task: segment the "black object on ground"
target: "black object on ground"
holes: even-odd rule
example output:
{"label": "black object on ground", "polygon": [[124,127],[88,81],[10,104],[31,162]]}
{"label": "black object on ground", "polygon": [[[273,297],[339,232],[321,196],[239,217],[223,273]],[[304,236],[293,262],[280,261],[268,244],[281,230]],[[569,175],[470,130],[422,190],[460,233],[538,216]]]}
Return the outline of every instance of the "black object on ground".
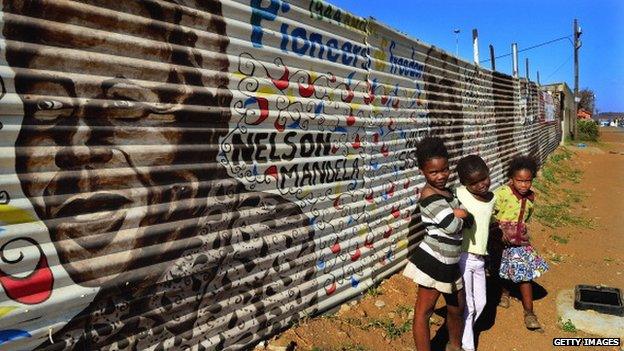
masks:
{"label": "black object on ground", "polygon": [[601,313],[619,316],[624,316],[624,304],[622,297],[621,290],[617,288],[606,287],[602,286],[578,285],[575,288],[575,295],[574,308],[578,310],[584,310],[591,309]]}

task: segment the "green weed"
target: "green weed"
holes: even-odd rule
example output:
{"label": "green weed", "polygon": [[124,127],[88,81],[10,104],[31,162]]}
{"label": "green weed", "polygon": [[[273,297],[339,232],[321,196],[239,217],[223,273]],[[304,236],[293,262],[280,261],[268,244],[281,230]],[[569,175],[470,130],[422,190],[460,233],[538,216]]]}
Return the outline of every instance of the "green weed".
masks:
{"label": "green weed", "polygon": [[405,305],[399,305],[395,310],[394,312],[400,316],[407,315],[413,310],[413,307]]}
{"label": "green weed", "polygon": [[550,238],[556,242],[560,243],[561,244],[566,244],[570,241],[569,240],[568,238],[559,236],[555,234],[551,235]]}
{"label": "green weed", "polygon": [[347,345],[340,346],[339,350],[342,351],[367,351],[368,349],[362,345],[358,344],[345,344]]}
{"label": "green weed", "polygon": [[561,226],[571,225],[589,229],[594,227],[593,222],[591,219],[581,217],[572,214],[571,205],[567,200],[563,202],[553,203],[536,203],[534,215],[539,221],[539,222],[548,227],[552,228],[563,227]]}
{"label": "green weed", "polygon": [[386,335],[389,339],[395,339],[399,337],[405,333],[411,330],[412,326],[412,321],[408,320],[400,324],[396,324],[390,320],[372,319],[366,324],[362,326],[362,329],[367,330],[373,328],[385,330],[384,331]]}
{"label": "green weed", "polygon": [[574,190],[568,189],[563,189],[564,194],[565,193],[568,200],[574,203],[580,203],[582,199],[582,194],[579,192]]}
{"label": "green weed", "polygon": [[376,297],[382,295],[382,293],[380,287],[377,285],[373,286],[372,286],[366,291],[366,295]]}
{"label": "green weed", "polygon": [[560,327],[563,331],[571,333],[575,333],[577,332],[577,328],[569,318],[567,321],[563,322],[561,318],[559,318],[559,323]]}
{"label": "green weed", "polygon": [[391,339],[395,339],[399,337],[412,329],[412,321],[409,320],[399,325],[396,325],[392,322],[386,324],[385,331],[387,336]]}
{"label": "green weed", "polygon": [[561,263],[564,261],[564,257],[561,255],[553,252],[550,256],[550,261],[554,263]]}
{"label": "green weed", "polygon": [[556,181],[554,170],[551,168],[544,168],[542,171],[542,176],[546,181],[555,183],[554,182]]}

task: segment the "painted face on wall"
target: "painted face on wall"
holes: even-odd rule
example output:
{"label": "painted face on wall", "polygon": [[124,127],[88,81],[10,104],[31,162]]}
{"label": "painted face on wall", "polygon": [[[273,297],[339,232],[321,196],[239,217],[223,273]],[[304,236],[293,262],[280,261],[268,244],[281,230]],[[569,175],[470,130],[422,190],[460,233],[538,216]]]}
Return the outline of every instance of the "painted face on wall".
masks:
{"label": "painted face on wall", "polygon": [[[90,18],[83,8],[80,20],[65,7],[18,1],[4,1],[4,10],[67,24],[73,32],[67,33],[48,23],[35,28],[24,25],[12,25],[10,15],[5,24],[4,37],[17,43],[7,46],[7,60],[16,72],[15,87],[24,104],[24,118],[16,143],[16,169],[24,192],[49,230],[62,264],[76,283],[86,286],[95,286],[143,278],[147,275],[160,273],[157,263],[166,261],[188,247],[183,239],[194,232],[198,216],[206,210],[206,194],[211,179],[218,179],[215,145],[230,116],[217,107],[229,106],[230,96],[217,93],[217,88],[227,85],[225,78],[214,72],[227,71],[227,59],[215,59],[215,53],[224,52],[228,42],[215,36],[199,36],[192,30],[169,29],[161,21],[179,24],[223,35],[225,26],[220,18],[207,13],[203,20],[186,23],[181,8],[121,2],[108,4],[116,17],[101,11]],[[108,30],[115,20],[121,37],[99,34],[97,30]],[[192,47],[202,48],[211,58],[206,58]],[[220,11],[219,3],[210,5],[209,11]],[[141,22],[151,17],[151,26]],[[72,27],[75,22],[87,28]],[[133,25],[132,15],[138,16]]]}

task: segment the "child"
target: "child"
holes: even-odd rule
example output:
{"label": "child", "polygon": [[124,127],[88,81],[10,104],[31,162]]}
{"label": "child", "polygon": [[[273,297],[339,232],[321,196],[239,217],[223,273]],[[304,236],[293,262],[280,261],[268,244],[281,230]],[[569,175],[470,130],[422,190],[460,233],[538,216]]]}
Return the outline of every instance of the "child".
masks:
{"label": "child", "polygon": [[[536,252],[530,243],[525,223],[530,219],[533,210],[534,194],[530,189],[538,168],[536,161],[526,155],[512,159],[508,173],[510,179],[509,183],[496,190],[495,218],[502,233],[502,241],[505,246],[501,254],[499,276],[504,279],[519,285],[524,311],[524,322],[527,329],[532,330],[541,330],[541,326],[533,310],[533,303],[532,280],[540,276],[548,270],[548,265]],[[502,305],[509,305],[509,293],[503,288]]]}
{"label": "child", "polygon": [[465,303],[462,280],[458,264],[461,247],[461,232],[463,221],[468,215],[466,211],[460,208],[459,202],[446,186],[449,175],[448,152],[440,138],[426,137],[417,146],[416,154],[419,168],[427,183],[422,190],[419,205],[422,221],[425,226],[426,234],[409,259],[404,275],[415,281],[419,286],[415,308],[413,326],[413,333],[417,351],[430,351],[430,337],[429,320],[439,296],[443,294],[447,307],[447,325],[449,333],[449,342],[446,346],[447,351],[461,351],[462,316]]}
{"label": "child", "polygon": [[490,183],[489,169],[481,157],[474,155],[470,155],[463,158],[458,162],[457,169],[459,180],[462,185],[456,189],[457,197],[474,219],[474,224],[469,227],[464,226],[463,233],[462,251],[459,264],[465,286],[466,306],[464,313],[464,327],[462,341],[462,348],[467,351],[475,350],[473,326],[485,307],[486,301],[485,258],[487,254],[487,248],[490,220],[494,208],[495,200],[493,193],[489,191]]}

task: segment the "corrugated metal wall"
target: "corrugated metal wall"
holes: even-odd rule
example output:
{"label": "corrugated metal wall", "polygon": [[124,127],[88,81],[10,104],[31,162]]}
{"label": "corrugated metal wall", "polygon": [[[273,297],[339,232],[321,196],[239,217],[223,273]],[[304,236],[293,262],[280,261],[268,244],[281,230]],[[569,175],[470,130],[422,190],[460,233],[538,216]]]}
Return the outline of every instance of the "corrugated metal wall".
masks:
{"label": "corrugated metal wall", "polygon": [[547,104],[535,84],[476,67],[370,20],[359,18],[318,0],[150,1],[86,1],[2,0],[0,52],[0,285],[0,348],[15,349],[234,349],[246,347],[306,316],[320,313],[356,296],[379,280],[403,267],[407,253],[423,233],[416,210],[422,179],[416,167],[414,146],[427,133],[445,137],[454,162],[464,154],[480,153],[492,167],[494,184],[502,184],[505,165],[516,154],[531,153],[543,160],[560,142],[560,122],[545,119]]}

